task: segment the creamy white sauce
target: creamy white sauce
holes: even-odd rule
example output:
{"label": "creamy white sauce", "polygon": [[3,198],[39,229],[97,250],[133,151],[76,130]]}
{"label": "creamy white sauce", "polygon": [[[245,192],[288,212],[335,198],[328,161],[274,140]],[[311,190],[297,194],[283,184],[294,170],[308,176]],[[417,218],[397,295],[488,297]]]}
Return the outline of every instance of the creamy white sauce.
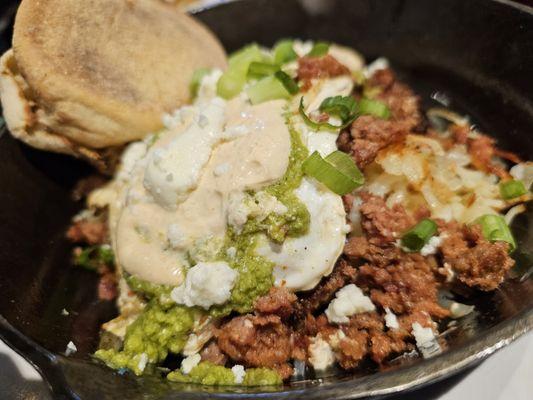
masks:
{"label": "creamy white sauce", "polygon": [[[189,146],[189,150],[194,156],[202,149],[206,151],[208,161],[197,165],[193,159],[186,159],[185,164],[175,155],[183,153],[176,147],[176,140],[188,132],[190,124],[198,123],[198,111],[191,107],[182,123],[173,130],[164,132],[145,156],[138,157],[139,150],[133,166],[127,168],[128,181],[123,190],[124,203],[120,209],[115,238],[117,255],[121,265],[127,272],[150,282],[177,286],[183,282],[184,267],[188,267],[186,252],[197,239],[223,237],[226,231],[230,194],[247,190],[258,190],[273,183],[282,178],[287,168],[290,151],[290,135],[283,116],[284,101],[272,101],[253,106],[246,104],[239,98],[227,103],[224,110],[222,124],[218,123],[211,125],[224,131],[211,135],[225,140],[217,145],[210,145],[196,149]],[[164,169],[154,166],[154,153],[165,149],[172,154]],[[193,176],[186,170],[177,169],[177,165],[198,170]],[[168,201],[179,199],[179,203],[173,209]],[[207,134],[205,130],[194,128],[197,135]],[[166,181],[168,173],[172,173],[174,183]],[[226,165],[224,173],[220,173],[219,165]],[[144,185],[148,181],[149,191]],[[198,157],[205,160],[205,154]]]}

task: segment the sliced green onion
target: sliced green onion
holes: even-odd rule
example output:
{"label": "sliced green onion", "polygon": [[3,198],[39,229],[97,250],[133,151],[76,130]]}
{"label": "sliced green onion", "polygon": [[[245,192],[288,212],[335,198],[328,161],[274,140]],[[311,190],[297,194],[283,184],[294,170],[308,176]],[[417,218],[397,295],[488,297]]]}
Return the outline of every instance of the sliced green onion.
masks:
{"label": "sliced green onion", "polygon": [[256,44],[254,44],[244,48],[230,56],[228,63],[228,68],[220,78],[217,84],[217,94],[225,99],[229,99],[239,94],[246,83],[247,79],[247,75],[249,67],[252,62],[261,62],[264,58],[262,52]]}
{"label": "sliced green onion", "polygon": [[482,231],[484,237],[488,240],[492,242],[497,241],[503,241],[509,244],[510,253],[516,249],[516,242],[508,226],[505,221],[504,217],[500,215],[488,214],[480,217],[474,222],[478,223],[481,227]]}
{"label": "sliced green onion", "polygon": [[298,93],[299,89],[298,85],[289,75],[282,71],[276,71],[274,75],[284,86],[290,94],[294,95],[294,94]]}
{"label": "sliced green onion", "polygon": [[329,50],[329,43],[323,42],[316,42],[311,50],[307,55],[307,56],[312,57],[321,57],[327,54]]}
{"label": "sliced green onion", "polygon": [[207,68],[200,68],[196,70],[195,70],[192,76],[189,88],[191,97],[193,99],[196,97],[202,80],[205,76],[211,72],[211,69]]}
{"label": "sliced green onion", "polygon": [[418,252],[427,244],[431,237],[437,233],[437,224],[433,220],[429,219],[424,219],[404,234],[401,239],[401,243],[402,247],[414,252]]}
{"label": "sliced green onion", "polygon": [[279,71],[279,66],[270,63],[260,62],[252,62],[249,67],[248,72],[248,77],[256,78],[260,78],[265,76],[272,75],[278,71]]}
{"label": "sliced green onion", "polygon": [[364,183],[364,176],[355,164],[352,158],[347,154],[340,151],[333,152],[324,159],[316,150],[312,155],[307,158],[301,166],[305,174],[314,178],[323,184],[336,194],[341,195],[349,193]]}
{"label": "sliced green onion", "polygon": [[330,124],[326,122],[316,122],[311,119],[305,112],[305,107],[303,101],[303,96],[301,97],[299,108],[299,113],[305,123],[311,128],[316,131],[321,130],[326,130],[337,133],[341,130],[350,125],[357,117],[357,115],[353,116],[342,124],[338,126]]}
{"label": "sliced green onion", "polygon": [[384,119],[388,119],[390,116],[390,110],[387,105],[380,101],[366,98],[362,98],[358,103],[359,113],[362,115],[372,115]]}
{"label": "sliced green onion", "polygon": [[355,116],[357,105],[353,97],[349,96],[335,96],[333,97],[329,97],[324,100],[319,107],[320,111],[328,113],[329,115],[333,115],[337,116],[344,122],[348,121],[351,117]]}
{"label": "sliced green onion", "polygon": [[263,54],[259,46],[255,43],[246,46],[234,52],[229,56],[228,61],[229,67],[234,66],[242,64],[247,62],[248,64],[253,61],[259,61],[263,60]]}
{"label": "sliced green onion", "polygon": [[296,59],[297,55],[293,48],[293,41],[286,39],[278,42],[275,46],[273,50],[273,54],[274,62],[279,65],[282,65]]}
{"label": "sliced green onion", "polygon": [[506,200],[515,198],[523,195],[528,192],[523,182],[519,180],[511,180],[503,182],[499,184],[501,197]]}
{"label": "sliced green onion", "polygon": [[288,99],[291,95],[280,80],[274,76],[268,76],[258,81],[255,85],[251,86],[247,91],[248,96],[252,104],[258,104],[267,101],[277,99]]}

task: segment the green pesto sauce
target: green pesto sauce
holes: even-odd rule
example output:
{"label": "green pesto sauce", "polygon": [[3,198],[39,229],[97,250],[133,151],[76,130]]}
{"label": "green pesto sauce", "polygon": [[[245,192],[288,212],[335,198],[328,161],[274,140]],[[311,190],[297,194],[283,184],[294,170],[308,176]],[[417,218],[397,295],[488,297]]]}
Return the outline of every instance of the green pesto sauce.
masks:
{"label": "green pesto sauce", "polygon": [[144,296],[150,299],[155,298],[160,299],[164,297],[168,297],[172,290],[172,286],[168,285],[156,284],[141,279],[137,277],[124,272],[123,275],[127,283],[131,290]]}
{"label": "green pesto sauce", "polygon": [[[167,379],[173,382],[202,384],[205,385],[215,385],[220,386],[237,385],[234,375],[231,369],[208,362],[201,362],[191,370],[187,376],[178,370],[172,372],[167,375]],[[266,368],[254,368],[246,370],[246,374],[241,385],[246,386],[257,386],[278,385],[282,383],[280,375],[274,370]]]}
{"label": "green pesto sauce", "polygon": [[117,369],[126,368],[131,370],[137,375],[141,375],[144,370],[141,361],[144,353],[149,364],[155,364],[164,360],[169,352],[178,354],[183,348],[194,323],[194,310],[180,305],[164,306],[156,299],[152,299],[141,314],[127,329],[122,350],[118,351],[113,349],[105,350],[98,350],[94,356],[103,361],[112,368]]}
{"label": "green pesto sauce", "polygon": [[[273,285],[274,279],[272,274],[274,263],[259,255],[255,254],[256,240],[255,235],[236,235],[231,229],[227,231],[226,239],[226,243],[220,255],[219,259],[223,259],[233,268],[239,272],[237,279],[233,288],[229,301],[224,304],[217,306],[212,306],[209,310],[209,314],[214,317],[221,317],[227,315],[232,311],[236,311],[240,313],[247,313],[253,309],[253,304],[256,298],[266,294]],[[236,251],[235,257],[231,257],[227,255],[227,249],[233,247]]]}

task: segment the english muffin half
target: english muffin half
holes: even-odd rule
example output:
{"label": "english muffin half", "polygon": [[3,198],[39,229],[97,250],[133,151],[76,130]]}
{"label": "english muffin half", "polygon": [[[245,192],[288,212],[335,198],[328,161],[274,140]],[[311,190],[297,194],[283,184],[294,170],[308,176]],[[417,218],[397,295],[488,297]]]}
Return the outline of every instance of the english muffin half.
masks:
{"label": "english muffin half", "polygon": [[7,124],[13,135],[35,147],[92,158],[101,155],[100,149],[117,146],[142,137],[161,128],[161,116],[189,100],[189,83],[194,70],[203,67],[225,68],[226,59],[225,52],[216,38],[201,24],[175,6],[152,0],[23,0],[16,15],[12,49],[0,59],[0,94]]}

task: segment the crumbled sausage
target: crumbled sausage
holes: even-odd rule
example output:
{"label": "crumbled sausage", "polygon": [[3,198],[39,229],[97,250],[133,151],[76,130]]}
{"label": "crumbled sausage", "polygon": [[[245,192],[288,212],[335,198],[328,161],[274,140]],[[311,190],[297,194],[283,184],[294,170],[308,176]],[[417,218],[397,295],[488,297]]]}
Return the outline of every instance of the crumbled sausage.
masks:
{"label": "crumbled sausage", "polygon": [[466,226],[461,226],[456,223],[450,223],[440,230],[446,233],[445,238],[441,246],[441,250],[444,257],[444,263],[448,263],[456,274],[457,278],[466,285],[476,287],[482,290],[488,291],[496,289],[503,281],[508,270],[514,265],[514,260],[508,255],[509,245],[505,242],[497,242],[491,243],[484,238],[478,225],[470,227]]}
{"label": "crumbled sausage", "polygon": [[75,243],[85,243],[91,245],[102,244],[106,242],[108,237],[108,230],[106,222],[98,219],[99,220],[83,220],[75,221],[69,228],[66,235],[69,240]]}
{"label": "crumbled sausage", "polygon": [[261,313],[268,314],[275,314],[285,319],[289,317],[294,311],[294,304],[297,300],[297,296],[289,291],[285,288],[272,287],[268,294],[257,299],[255,305],[255,310]]}
{"label": "crumbled sausage", "polygon": [[118,295],[117,282],[116,274],[112,271],[108,271],[100,275],[98,282],[97,291],[99,301],[100,300],[105,300],[110,301],[115,299]]}
{"label": "crumbled sausage", "polygon": [[320,283],[315,287],[308,297],[302,298],[300,305],[299,314],[305,318],[307,314],[313,312],[323,305],[329,302],[333,298],[335,293],[341,288],[354,281],[356,277],[356,269],[343,259],[340,259],[337,263],[330,275],[322,279]]}
{"label": "crumbled sausage", "polygon": [[275,315],[264,315],[256,316],[249,315],[235,317],[220,327],[217,333],[217,343],[222,352],[229,356],[233,361],[254,367],[264,367],[279,368],[283,371],[287,370],[284,366],[291,356],[291,330],[284,324],[279,316]]}
{"label": "crumbled sausage", "polygon": [[363,168],[373,162],[379,151],[392,144],[402,142],[408,134],[423,131],[421,127],[424,122],[420,108],[420,100],[406,85],[397,82],[391,70],[385,69],[376,72],[369,80],[368,85],[379,91],[375,98],[388,106],[391,112],[391,118],[385,119],[369,115],[361,116],[354,121],[350,130],[351,140],[345,132],[339,138],[338,143],[341,149],[350,153],[359,167]]}
{"label": "crumbled sausage", "polygon": [[342,75],[346,75],[350,73],[347,67],[342,64],[329,54],[322,57],[310,57],[306,56],[298,59],[298,70],[297,74],[298,78],[303,84],[302,88],[304,91],[310,88],[312,79],[321,78],[333,77]]}
{"label": "crumbled sausage", "polygon": [[215,341],[211,341],[207,346],[202,349],[200,353],[202,361],[207,361],[217,365],[225,365],[227,358],[225,354],[223,354]]}
{"label": "crumbled sausage", "polygon": [[366,193],[362,193],[361,196],[363,203],[360,208],[362,220],[362,227],[370,242],[376,244],[388,244],[394,242],[400,234],[409,228],[414,225],[414,219],[408,215],[402,205],[396,203],[391,209],[387,206],[383,198]]}

